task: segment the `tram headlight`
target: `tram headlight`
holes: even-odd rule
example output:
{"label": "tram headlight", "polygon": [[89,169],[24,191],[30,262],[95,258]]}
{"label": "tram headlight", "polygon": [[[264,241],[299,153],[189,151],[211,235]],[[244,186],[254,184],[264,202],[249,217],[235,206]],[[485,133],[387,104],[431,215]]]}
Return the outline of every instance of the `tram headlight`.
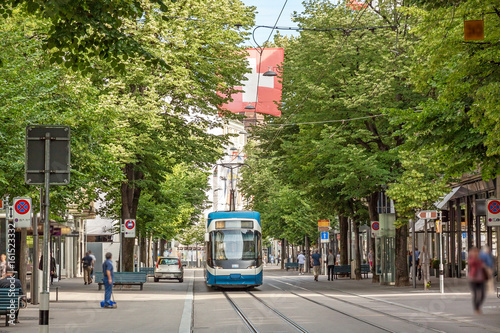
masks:
{"label": "tram headlight", "polygon": [[221,269],[224,267],[218,266],[214,266],[215,269]]}
{"label": "tram headlight", "polygon": [[257,268],[257,266],[253,265],[246,267],[249,269],[253,269]]}

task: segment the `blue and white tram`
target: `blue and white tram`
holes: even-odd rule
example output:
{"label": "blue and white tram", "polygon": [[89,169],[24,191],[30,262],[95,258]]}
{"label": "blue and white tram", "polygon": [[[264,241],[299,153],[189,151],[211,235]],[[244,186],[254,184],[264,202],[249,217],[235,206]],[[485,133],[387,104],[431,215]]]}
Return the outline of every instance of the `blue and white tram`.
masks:
{"label": "blue and white tram", "polygon": [[254,287],[263,284],[263,268],[261,238],[262,240],[260,213],[252,211],[230,211],[228,212],[215,212],[209,213],[207,222],[206,245],[206,261],[205,278],[207,286],[214,287]]}

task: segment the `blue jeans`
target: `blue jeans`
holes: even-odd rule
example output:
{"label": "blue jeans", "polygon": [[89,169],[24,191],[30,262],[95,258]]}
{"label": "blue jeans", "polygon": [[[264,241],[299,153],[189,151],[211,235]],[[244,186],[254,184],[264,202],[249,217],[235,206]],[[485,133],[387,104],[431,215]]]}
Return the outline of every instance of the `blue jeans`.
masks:
{"label": "blue jeans", "polygon": [[110,285],[108,278],[104,276],[103,280],[105,288],[105,292],[104,297],[105,295],[104,302],[104,306],[109,306],[111,305],[110,301],[111,301],[112,290],[113,284],[111,283]]}

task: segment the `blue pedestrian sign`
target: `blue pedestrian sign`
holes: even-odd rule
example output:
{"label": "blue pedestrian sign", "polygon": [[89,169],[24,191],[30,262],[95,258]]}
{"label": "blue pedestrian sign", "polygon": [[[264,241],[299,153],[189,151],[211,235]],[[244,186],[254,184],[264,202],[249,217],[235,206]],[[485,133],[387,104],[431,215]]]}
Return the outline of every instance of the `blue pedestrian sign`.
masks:
{"label": "blue pedestrian sign", "polygon": [[329,241],[329,232],[321,232],[321,243],[328,243]]}

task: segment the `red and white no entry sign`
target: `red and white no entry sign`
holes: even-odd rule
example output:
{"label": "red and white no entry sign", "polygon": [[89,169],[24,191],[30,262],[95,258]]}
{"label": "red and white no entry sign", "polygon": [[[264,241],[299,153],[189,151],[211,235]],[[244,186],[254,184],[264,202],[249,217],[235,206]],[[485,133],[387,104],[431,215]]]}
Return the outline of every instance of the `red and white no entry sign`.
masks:
{"label": "red and white no entry sign", "polygon": [[15,204],[14,208],[17,213],[22,215],[26,214],[30,212],[31,205],[30,204],[27,200],[23,199],[19,199]]}
{"label": "red and white no entry sign", "polygon": [[488,204],[488,211],[492,214],[499,214],[500,212],[500,202],[497,200],[490,200]]}
{"label": "red and white no entry sign", "polygon": [[133,229],[135,226],[135,222],[132,220],[127,220],[125,224],[126,228],[129,229]]}
{"label": "red and white no entry sign", "polygon": [[31,226],[31,214],[32,216],[31,198],[14,198],[13,203],[13,209],[12,216],[15,223],[16,228],[26,228]]}

